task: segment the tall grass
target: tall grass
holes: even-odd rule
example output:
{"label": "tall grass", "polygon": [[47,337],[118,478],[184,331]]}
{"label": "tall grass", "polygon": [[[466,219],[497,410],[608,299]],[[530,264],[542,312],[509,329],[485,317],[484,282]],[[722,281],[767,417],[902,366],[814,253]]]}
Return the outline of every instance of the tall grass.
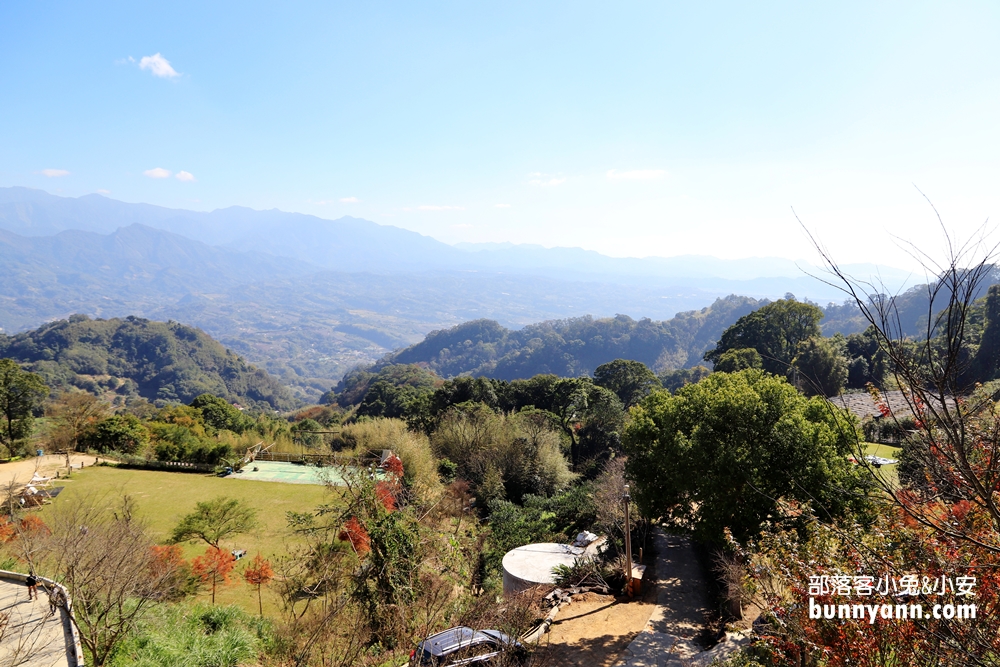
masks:
{"label": "tall grass", "polygon": [[255,664],[272,636],[270,623],[232,606],[184,605],[159,606],[117,650],[109,664],[113,667],[236,667],[240,665]]}
{"label": "tall grass", "polygon": [[402,460],[404,471],[404,482],[418,502],[427,503],[437,501],[442,491],[442,485],[437,470],[437,462],[431,450],[430,442],[424,434],[409,430],[405,422],[395,419],[378,418],[348,425],[343,428],[341,439],[350,449],[341,453],[357,456],[362,456],[372,450],[391,450]]}

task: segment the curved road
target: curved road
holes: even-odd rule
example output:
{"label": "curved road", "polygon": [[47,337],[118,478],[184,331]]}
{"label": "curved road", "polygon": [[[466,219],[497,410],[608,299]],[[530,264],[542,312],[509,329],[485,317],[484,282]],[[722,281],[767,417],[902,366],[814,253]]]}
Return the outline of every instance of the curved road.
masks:
{"label": "curved road", "polygon": [[21,665],[28,667],[77,667],[76,650],[71,623],[67,611],[60,607],[54,615],[49,615],[48,598],[43,587],[39,585],[40,599],[28,601],[27,588],[23,582],[7,576],[0,576],[0,612],[7,620],[0,632],[0,666]]}

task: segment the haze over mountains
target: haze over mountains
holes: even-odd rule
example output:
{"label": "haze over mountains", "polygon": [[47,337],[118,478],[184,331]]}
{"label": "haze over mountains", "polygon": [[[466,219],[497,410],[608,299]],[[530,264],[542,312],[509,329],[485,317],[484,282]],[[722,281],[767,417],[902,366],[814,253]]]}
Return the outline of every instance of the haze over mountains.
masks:
{"label": "haze over mountains", "polygon": [[[407,230],[348,217],[332,221],[301,214],[233,207],[205,213],[121,202],[95,194],[72,199],[26,188],[0,188],[0,327],[9,334],[78,312],[99,318],[132,315],[178,321],[197,326],[299,390],[301,398],[314,397],[329,388],[350,366],[375,360],[389,351],[418,341],[429,332],[473,319],[490,318],[512,328],[554,318],[624,314],[637,318],[668,319],[678,312],[700,308],[729,293],[771,299],[789,292],[824,303],[843,298],[837,291],[804,274],[794,262],[775,258],[720,260],[708,257],[621,259],[579,249],[501,244],[449,245]],[[880,277],[895,289],[911,278],[905,272],[882,268]],[[871,276],[874,266],[851,266],[854,275]]]}

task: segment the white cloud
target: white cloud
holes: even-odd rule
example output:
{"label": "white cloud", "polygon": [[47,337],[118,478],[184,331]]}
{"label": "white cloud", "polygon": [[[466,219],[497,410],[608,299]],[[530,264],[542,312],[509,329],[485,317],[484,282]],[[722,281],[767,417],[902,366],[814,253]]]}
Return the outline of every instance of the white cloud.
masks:
{"label": "white cloud", "polygon": [[185,171],[180,171],[174,176],[179,180],[187,182],[192,182],[196,180],[194,176],[190,173]]}
{"label": "white cloud", "polygon": [[157,168],[150,169],[143,172],[145,176],[150,178],[159,179],[168,178],[172,175],[171,171],[161,168],[157,167]]}
{"label": "white cloud", "polygon": [[56,177],[60,177],[69,175],[71,173],[67,170],[61,169],[55,169],[47,168],[49,169],[44,169],[39,172],[49,178]]}
{"label": "white cloud", "polygon": [[418,210],[425,211],[432,211],[455,210],[465,210],[465,208],[460,206],[452,206],[444,205],[446,206],[430,205],[422,205],[418,206]]}
{"label": "white cloud", "polygon": [[621,172],[612,169],[607,172],[607,177],[612,180],[659,180],[667,175],[667,171],[658,169],[648,170],[633,170]]}
{"label": "white cloud", "polygon": [[339,202],[344,203],[359,203],[361,200],[356,197],[351,196],[353,197],[348,197],[340,198]]}
{"label": "white cloud", "polygon": [[468,229],[473,228],[473,224],[469,224],[463,223],[464,224],[459,224],[451,225],[452,230],[453,229]]}
{"label": "white cloud", "polygon": [[160,53],[157,53],[152,56],[143,56],[139,62],[139,69],[148,70],[155,76],[163,78],[172,78],[180,75]]}
{"label": "white cloud", "polygon": [[98,189],[96,192],[99,194],[105,195],[109,195],[112,193],[108,190],[104,189]]}
{"label": "white cloud", "polygon": [[534,172],[529,174],[530,179],[529,184],[534,186],[549,187],[557,186],[566,182],[567,178],[543,174],[539,172]]}
{"label": "white cloud", "polygon": [[509,208],[512,206],[509,204],[496,203],[495,206],[497,208]]}

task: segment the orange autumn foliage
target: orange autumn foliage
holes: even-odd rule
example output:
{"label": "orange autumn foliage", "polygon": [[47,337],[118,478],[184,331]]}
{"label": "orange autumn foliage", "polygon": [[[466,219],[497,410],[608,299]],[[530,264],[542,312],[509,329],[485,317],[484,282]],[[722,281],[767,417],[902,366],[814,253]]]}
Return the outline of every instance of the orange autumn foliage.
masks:
{"label": "orange autumn foliage", "polygon": [[375,493],[378,500],[388,512],[393,512],[397,507],[393,485],[386,482],[378,482],[375,487]]}
{"label": "orange autumn foliage", "polygon": [[153,571],[153,578],[157,579],[176,571],[184,565],[183,553],[182,548],[178,545],[158,545],[151,548],[153,559],[151,567]]}
{"label": "orange autumn foliage", "polygon": [[228,583],[228,577],[235,565],[235,557],[230,553],[215,547],[209,547],[203,555],[192,560],[192,569],[204,584],[211,584],[212,596],[212,602],[214,605],[217,585]]}
{"label": "orange autumn foliage", "polygon": [[258,554],[243,572],[243,578],[248,584],[258,586],[268,584],[274,577],[274,572],[269,561],[263,558]]}
{"label": "orange autumn foliage", "polygon": [[243,572],[243,578],[249,585],[256,586],[258,595],[259,612],[262,617],[262,599],[261,588],[268,583],[274,578],[274,572],[269,561],[257,554],[252,561]]}
{"label": "orange autumn foliage", "polygon": [[50,530],[41,518],[36,515],[30,514],[20,520],[20,528],[22,531],[40,534],[49,534]]}
{"label": "orange autumn foliage", "polygon": [[360,557],[366,554],[370,551],[370,538],[366,529],[356,517],[351,517],[345,524],[338,536],[341,541],[349,541],[357,555]]}

